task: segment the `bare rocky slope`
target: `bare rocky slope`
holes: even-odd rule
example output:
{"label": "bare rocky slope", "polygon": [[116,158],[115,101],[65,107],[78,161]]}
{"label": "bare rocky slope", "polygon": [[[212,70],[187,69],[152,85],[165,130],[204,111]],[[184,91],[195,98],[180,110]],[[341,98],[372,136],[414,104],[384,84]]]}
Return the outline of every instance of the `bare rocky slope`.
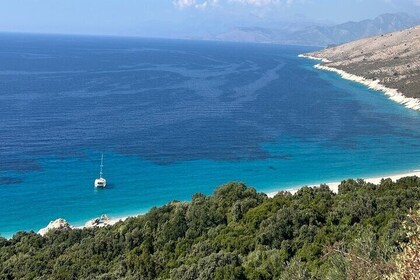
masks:
{"label": "bare rocky slope", "polygon": [[420,99],[420,25],[400,31],[363,39],[315,52],[306,54],[313,57],[325,59],[329,61],[322,64],[326,66],[342,70],[348,73],[363,77],[368,79],[379,80],[379,82],[387,87],[396,89],[407,97],[412,97]]}

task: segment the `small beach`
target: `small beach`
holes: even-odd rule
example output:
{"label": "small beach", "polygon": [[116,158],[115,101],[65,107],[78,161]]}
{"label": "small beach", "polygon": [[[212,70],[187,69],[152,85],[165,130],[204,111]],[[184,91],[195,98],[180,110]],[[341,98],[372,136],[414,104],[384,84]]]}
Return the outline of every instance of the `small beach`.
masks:
{"label": "small beach", "polygon": [[[85,223],[85,226],[70,226],[71,228],[78,229],[107,226],[111,226],[121,221],[125,221],[127,219],[131,217],[136,217],[145,214],[145,212],[140,213],[127,216],[117,217],[107,217],[104,219],[99,217],[90,220]],[[420,169],[407,172],[396,174],[392,174],[376,177],[362,178],[365,182],[375,184],[380,184],[382,179],[390,179],[394,182],[404,177],[408,177],[415,176],[420,177]],[[318,187],[322,184],[328,185],[332,192],[338,195],[338,188],[341,182],[336,181],[334,182],[322,182],[305,185],[311,187]],[[302,188],[306,186],[300,186],[284,189],[279,189],[278,191],[268,192],[266,193],[268,197],[272,198],[273,197],[280,192],[289,192],[292,194],[296,193]],[[45,234],[48,231],[44,228],[39,230],[39,233]],[[97,225],[93,225],[96,219]],[[55,221],[51,221],[52,224]],[[60,218],[56,220],[63,219]]]}
{"label": "small beach", "polygon": [[[390,179],[394,182],[402,178],[407,177],[415,176],[420,177],[420,168],[419,170],[415,170],[403,173],[396,174],[382,175],[384,176],[366,178],[362,178],[365,182],[375,184],[380,184],[382,179]],[[338,194],[338,188],[341,182],[336,181],[334,182],[324,182],[309,184],[306,186],[310,187],[318,187],[322,184],[328,185],[332,192]],[[280,192],[289,192],[294,195],[299,190],[305,186],[301,186],[299,187],[295,187],[284,189],[279,189],[278,191],[268,192],[266,193],[268,197],[272,198],[273,197]],[[109,221],[109,225],[112,225],[120,221],[124,221],[128,218],[138,216],[146,213],[140,213],[137,215],[113,218],[111,217]],[[359,179],[358,177],[353,179]],[[342,179],[345,180],[347,179]],[[79,227],[82,228],[84,227]]]}
{"label": "small beach", "polygon": [[[380,183],[382,179],[386,179],[389,178],[393,181],[395,181],[404,177],[406,177],[415,176],[420,177],[420,170],[414,170],[409,172],[397,174],[387,175],[377,177],[363,178],[362,178],[365,182],[374,184],[378,184]],[[321,185],[321,184],[325,184],[328,185],[332,192],[336,193],[337,195],[338,191],[338,186],[342,183],[340,182],[337,181],[333,182],[323,182],[311,184],[306,185],[312,187],[317,187]],[[285,190],[276,191],[267,193],[268,197],[274,197],[278,192],[283,191],[287,191],[293,194],[295,194],[298,190],[302,188],[303,187],[297,187],[295,188],[289,188]]]}

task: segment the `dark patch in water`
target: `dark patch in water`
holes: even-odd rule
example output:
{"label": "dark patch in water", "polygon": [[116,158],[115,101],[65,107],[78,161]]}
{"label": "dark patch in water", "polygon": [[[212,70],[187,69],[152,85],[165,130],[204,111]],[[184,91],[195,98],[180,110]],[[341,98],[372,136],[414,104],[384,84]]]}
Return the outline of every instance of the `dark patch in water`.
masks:
{"label": "dark patch in water", "polygon": [[33,160],[19,159],[6,159],[0,158],[0,171],[15,171],[24,173],[29,172],[38,172],[42,170],[41,166],[40,165],[37,161]]}
{"label": "dark patch in water", "polygon": [[20,184],[24,181],[22,179],[13,177],[0,177],[0,185],[11,185]]}
{"label": "dark patch in water", "polygon": [[[320,78],[318,71],[308,71],[301,66],[304,60],[296,58],[297,54],[308,49],[295,47],[193,42],[186,45],[183,41],[106,39],[79,39],[69,42],[63,37],[14,36],[0,35],[5,39],[0,46],[0,52],[8,53],[2,60],[0,70],[21,74],[5,74],[0,76],[0,83],[11,90],[2,92],[0,134],[2,145],[0,153],[18,153],[28,158],[57,157],[80,157],[80,150],[116,151],[125,155],[133,155],[160,165],[193,160],[240,161],[272,159],[291,160],[291,155],[273,156],[262,148],[262,143],[274,143],[282,136],[300,139],[321,139],[326,146],[336,146],[351,149],[349,137],[374,135],[378,137],[405,132],[397,126],[406,124],[407,120],[397,115],[391,119],[384,114],[365,109],[361,103],[348,97],[349,91],[332,87],[330,83]],[[0,159],[0,170],[26,172],[42,170],[37,162],[23,159],[9,160]],[[30,45],[30,53],[47,59],[33,60],[19,54],[27,52]],[[411,132],[413,124],[409,124],[407,131]]]}

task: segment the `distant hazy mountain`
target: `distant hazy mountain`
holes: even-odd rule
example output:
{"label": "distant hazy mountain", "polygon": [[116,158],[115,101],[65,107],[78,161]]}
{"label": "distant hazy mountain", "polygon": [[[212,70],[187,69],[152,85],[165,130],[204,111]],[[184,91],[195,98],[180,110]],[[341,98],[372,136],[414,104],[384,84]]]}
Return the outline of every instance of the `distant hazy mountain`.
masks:
{"label": "distant hazy mountain", "polygon": [[213,39],[221,40],[236,41],[259,42],[266,42],[288,44],[310,45],[323,46],[340,44],[352,41],[361,38],[401,30],[420,24],[420,16],[412,16],[402,13],[396,14],[383,14],[371,20],[365,20],[357,22],[347,22],[342,24],[330,26],[307,26],[299,30],[291,29],[288,25],[280,26],[273,28],[249,27],[239,27],[217,35]]}
{"label": "distant hazy mountain", "polygon": [[381,15],[372,20],[365,20],[358,22],[350,22],[328,27],[312,27],[301,31],[295,32],[293,38],[290,40],[296,40],[296,42],[301,42],[307,44],[325,45],[336,44],[341,44],[365,37],[387,33],[405,29],[416,25],[420,24],[420,18],[401,13],[396,14],[387,14]]}

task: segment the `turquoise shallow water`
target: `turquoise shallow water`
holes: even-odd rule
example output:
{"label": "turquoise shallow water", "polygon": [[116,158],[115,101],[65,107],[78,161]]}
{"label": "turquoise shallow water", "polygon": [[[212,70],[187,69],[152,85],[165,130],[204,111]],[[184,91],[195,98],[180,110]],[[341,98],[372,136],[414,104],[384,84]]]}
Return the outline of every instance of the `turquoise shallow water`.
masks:
{"label": "turquoise shallow water", "polygon": [[[217,186],[230,181],[242,181],[262,191],[270,191],[317,182],[335,181],[351,177],[365,177],[420,169],[420,113],[409,110],[387,99],[382,93],[369,90],[362,86],[342,79],[333,73],[313,69],[314,61],[296,58],[298,54],[312,49],[303,47],[141,39],[15,35],[0,35],[3,43],[0,47],[0,144],[0,234],[8,237],[18,230],[37,230],[60,216],[75,225],[81,225],[87,220],[105,213],[112,217],[122,216],[146,211],[152,207],[174,200],[187,200],[196,192],[211,193]],[[105,158],[104,174],[108,181],[108,188],[100,190],[93,189],[93,181],[98,174],[101,151]]]}

